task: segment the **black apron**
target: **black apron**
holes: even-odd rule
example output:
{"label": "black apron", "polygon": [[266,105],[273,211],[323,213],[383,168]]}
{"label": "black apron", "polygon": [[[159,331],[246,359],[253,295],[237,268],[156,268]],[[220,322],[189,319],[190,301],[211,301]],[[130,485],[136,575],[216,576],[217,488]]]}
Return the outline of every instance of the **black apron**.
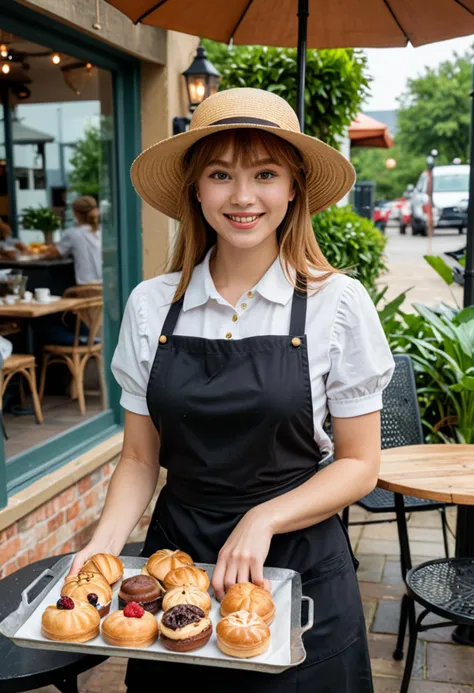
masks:
{"label": "black apron", "polygon": [[[159,343],[148,384],[147,401],[150,415],[160,434],[160,464],[167,469],[167,482],[157,501],[142,553],[145,557],[162,548],[180,549],[190,554],[196,562],[215,563],[221,547],[244,514],[254,506],[300,486],[317,472],[321,454],[314,439],[313,412],[306,336],[306,295],[294,290],[289,335],[263,336],[234,340],[217,340],[173,335],[184,299],[172,304],[163,326],[163,343]],[[363,611],[355,571],[357,564],[338,514],[323,522],[308,528],[274,536],[265,565],[296,570],[302,575],[303,592],[314,599],[314,627],[303,636],[307,657],[304,663],[278,675],[232,669],[144,660],[129,660],[126,682],[130,693],[142,693],[145,679],[159,686],[169,676],[181,685],[186,681],[206,693],[373,693]]]}

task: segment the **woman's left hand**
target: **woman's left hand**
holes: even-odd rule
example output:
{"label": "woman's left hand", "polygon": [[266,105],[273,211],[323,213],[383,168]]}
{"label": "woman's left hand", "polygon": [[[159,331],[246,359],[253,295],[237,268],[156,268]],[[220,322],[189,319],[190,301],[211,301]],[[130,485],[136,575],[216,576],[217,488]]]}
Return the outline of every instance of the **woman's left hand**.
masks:
{"label": "woman's left hand", "polygon": [[256,508],[245,514],[230,535],[219,553],[218,560],[215,567],[212,580],[212,586],[216,597],[220,602],[224,597],[226,591],[234,584],[240,582],[249,582],[269,589],[270,583],[263,578],[263,566],[268,554],[273,533],[269,519]]}

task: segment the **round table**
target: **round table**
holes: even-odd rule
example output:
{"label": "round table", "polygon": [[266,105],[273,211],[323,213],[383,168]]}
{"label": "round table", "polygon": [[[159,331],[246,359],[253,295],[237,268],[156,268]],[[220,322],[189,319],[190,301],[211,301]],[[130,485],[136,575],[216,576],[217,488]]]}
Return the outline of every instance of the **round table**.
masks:
{"label": "round table", "polygon": [[[18,693],[54,684],[63,693],[78,693],[77,678],[79,674],[92,668],[107,659],[107,657],[69,653],[61,653],[38,649],[19,647],[6,637],[0,634],[0,688],[1,693]],[[51,566],[66,554],[40,560],[21,569],[0,581],[0,622],[12,612],[17,608],[21,600],[21,593],[47,568]],[[138,555],[143,544],[126,544],[121,555]]]}
{"label": "round table", "polygon": [[[382,450],[378,486],[395,493],[454,504],[458,505],[456,536],[456,557],[474,558],[474,444],[464,444],[456,445],[436,444],[407,446]],[[454,639],[459,642],[474,644],[474,628],[462,626],[456,629]]]}

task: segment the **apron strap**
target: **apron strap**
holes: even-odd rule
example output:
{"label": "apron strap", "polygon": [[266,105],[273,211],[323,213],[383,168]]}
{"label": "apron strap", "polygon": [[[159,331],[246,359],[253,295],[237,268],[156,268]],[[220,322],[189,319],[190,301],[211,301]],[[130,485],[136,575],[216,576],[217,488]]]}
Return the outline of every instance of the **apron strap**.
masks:
{"label": "apron strap", "polygon": [[299,335],[301,336],[305,334],[306,313],[307,303],[307,284],[306,279],[298,275],[297,282],[302,283],[302,289],[298,290],[296,286],[293,294],[291,314],[290,328],[289,335]]}
{"label": "apron strap", "polygon": [[184,295],[176,302],[171,304],[170,308],[165,319],[162,329],[162,334],[168,336],[173,334],[184,300]]}

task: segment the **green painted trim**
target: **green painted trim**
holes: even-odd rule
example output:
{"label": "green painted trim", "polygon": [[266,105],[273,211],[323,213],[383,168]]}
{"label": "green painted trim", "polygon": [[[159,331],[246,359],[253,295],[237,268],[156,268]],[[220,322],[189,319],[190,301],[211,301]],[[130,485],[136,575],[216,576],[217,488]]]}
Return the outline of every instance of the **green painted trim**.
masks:
{"label": "green painted trim", "polygon": [[109,233],[107,249],[104,246],[104,332],[107,336],[104,342],[104,357],[110,409],[96,417],[73,428],[51,440],[5,462],[3,440],[0,444],[0,508],[6,505],[8,496],[78,456],[119,430],[124,416],[119,403],[120,389],[112,375],[109,366],[118,337],[122,316],[128,296],[134,287],[142,279],[141,224],[139,199],[130,184],[129,167],[141,149],[140,114],[140,63],[137,59],[86,34],[11,0],[0,0],[0,25],[3,30],[22,36],[26,39],[91,62],[112,73],[114,93],[114,158],[112,170],[113,199],[115,208],[115,233]]}
{"label": "green painted trim", "polygon": [[[8,496],[13,494],[47,474],[69,462],[122,429],[114,420],[112,412],[104,412],[98,416],[69,430],[47,442],[36,446],[27,451],[8,460],[6,468]],[[64,451],[67,445],[67,452]]]}

